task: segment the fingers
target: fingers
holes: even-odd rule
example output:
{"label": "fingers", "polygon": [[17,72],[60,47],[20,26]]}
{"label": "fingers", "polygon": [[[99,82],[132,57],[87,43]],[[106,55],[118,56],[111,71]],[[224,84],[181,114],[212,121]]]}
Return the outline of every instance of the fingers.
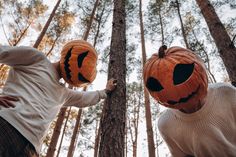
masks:
{"label": "fingers", "polygon": [[14,104],[7,100],[0,100],[0,105],[7,108],[13,107],[14,109],[15,105]]}
{"label": "fingers", "polygon": [[0,96],[0,106],[6,107],[7,108],[11,107],[15,107],[14,103],[10,102],[13,101],[18,101],[20,100],[16,97],[11,96],[7,96],[3,95],[4,96]]}
{"label": "fingers", "polygon": [[108,82],[115,85],[117,84],[117,80],[113,78],[111,78],[111,80],[110,78]]}
{"label": "fingers", "polygon": [[116,88],[117,84],[117,80],[113,78],[109,79],[107,83],[106,88],[107,93],[110,93]]}
{"label": "fingers", "polygon": [[16,97],[10,96],[1,96],[5,99],[11,101],[18,101],[20,100]]}

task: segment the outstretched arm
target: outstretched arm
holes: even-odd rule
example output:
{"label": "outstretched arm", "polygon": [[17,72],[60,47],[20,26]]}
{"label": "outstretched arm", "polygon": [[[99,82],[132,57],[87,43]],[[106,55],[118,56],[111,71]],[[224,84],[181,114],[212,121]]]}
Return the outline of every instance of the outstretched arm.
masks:
{"label": "outstretched arm", "polygon": [[65,103],[64,106],[69,106],[84,107],[91,106],[97,104],[101,99],[105,99],[107,96],[108,94],[109,96],[116,87],[116,81],[115,79],[111,79],[109,80],[108,81],[106,87],[104,90],[92,91],[85,92],[87,91],[80,92],[72,90],[69,90],[68,99]]}

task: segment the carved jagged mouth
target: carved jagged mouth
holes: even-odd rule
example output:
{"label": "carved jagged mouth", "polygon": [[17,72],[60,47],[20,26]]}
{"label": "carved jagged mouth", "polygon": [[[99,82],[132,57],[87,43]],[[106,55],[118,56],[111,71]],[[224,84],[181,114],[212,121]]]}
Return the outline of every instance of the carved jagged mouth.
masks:
{"label": "carved jagged mouth", "polygon": [[182,98],[178,101],[173,101],[171,100],[167,102],[168,104],[173,105],[177,104],[178,103],[185,103],[186,102],[191,98],[197,93],[198,93],[198,91],[200,87],[200,84],[197,89],[189,95],[186,97]]}

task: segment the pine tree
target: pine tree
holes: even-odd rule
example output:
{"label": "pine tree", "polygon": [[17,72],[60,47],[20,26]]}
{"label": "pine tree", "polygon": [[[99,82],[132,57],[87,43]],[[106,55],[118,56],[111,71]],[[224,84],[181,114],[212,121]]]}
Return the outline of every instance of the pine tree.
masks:
{"label": "pine tree", "polygon": [[121,0],[114,1],[113,22],[110,53],[110,57],[108,69],[108,79],[113,78],[117,79],[117,87],[115,91],[106,99],[104,104],[105,110],[104,114],[102,118],[101,127],[101,139],[99,153],[99,157],[124,157],[124,144],[125,130],[126,108],[126,23],[125,16],[126,18],[125,5],[125,1]]}
{"label": "pine tree", "polygon": [[231,40],[224,26],[216,13],[214,8],[210,2],[208,1],[210,0],[196,0],[196,1],[207,24],[212,37],[213,37],[214,40],[218,49],[218,51],[224,63],[230,79],[232,84],[235,86],[236,86],[236,62],[235,64],[236,56],[236,49],[233,40]]}

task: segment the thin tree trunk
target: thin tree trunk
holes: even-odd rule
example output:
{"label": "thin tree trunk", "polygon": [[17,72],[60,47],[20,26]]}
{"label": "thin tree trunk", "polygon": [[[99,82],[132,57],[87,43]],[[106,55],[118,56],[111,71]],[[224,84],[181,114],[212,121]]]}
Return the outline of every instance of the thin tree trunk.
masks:
{"label": "thin tree trunk", "polygon": [[207,71],[209,75],[209,77],[212,83],[216,83],[216,80],[212,72],[211,71],[210,63],[209,56],[204,47],[199,41],[196,34],[194,30],[192,31],[193,33],[193,35],[196,41],[201,47],[205,56],[206,56],[207,64],[206,68],[207,66]]}
{"label": "thin tree trunk", "polygon": [[53,133],[49,147],[47,151],[46,157],[53,157],[56,150],[57,143],[59,138],[62,126],[63,121],[66,113],[66,109],[64,106],[63,109],[62,107],[58,116],[58,118],[56,122],[55,129],[54,127]]}
{"label": "thin tree trunk", "polygon": [[[145,108],[145,115],[146,119],[147,135],[148,147],[149,157],[155,157],[155,147],[153,133],[152,120],[151,116],[150,101],[149,95],[146,88],[145,89],[145,84],[144,86],[144,90]],[[144,30],[143,25],[142,8],[142,0],[139,0],[139,9],[140,25],[141,39],[142,51],[142,55],[143,67],[146,62],[146,50],[145,45]]]}
{"label": "thin tree trunk", "polygon": [[162,4],[161,6],[162,1],[158,0],[156,0],[156,6],[157,4],[159,8],[158,11],[158,15],[160,23],[161,29],[161,38],[162,40],[161,41],[163,46],[165,43],[164,30],[162,16],[161,10]]}
{"label": "thin tree trunk", "polygon": [[27,27],[23,30],[24,31],[20,33],[22,34],[17,38],[19,39],[16,39],[15,44],[14,42],[13,46],[16,46],[21,40],[24,35],[25,35],[29,28],[32,22],[30,22]]}
{"label": "thin tree trunk", "polygon": [[62,135],[58,149],[57,154],[57,156],[55,157],[58,157],[60,153],[61,148],[63,141],[64,137],[67,124],[70,114],[71,110],[71,107],[69,107],[69,111],[68,111],[65,123],[63,129]]}
{"label": "thin tree trunk", "polygon": [[96,131],[95,143],[94,150],[94,157],[97,157],[98,155],[98,151],[100,138],[101,128],[100,129],[100,123],[98,122],[96,123],[99,123],[98,125],[98,129]]}
{"label": "thin tree trunk", "polygon": [[82,109],[79,109],[79,111],[76,119],[76,123],[74,128],[73,133],[70,144],[68,152],[67,157],[73,157],[74,152],[75,148],[75,142],[78,136],[78,133],[77,133],[80,127],[80,122],[82,114]]}
{"label": "thin tree trunk", "polygon": [[49,26],[54,16],[57,9],[58,8],[61,1],[62,0],[58,0],[54,8],[53,9],[52,13],[50,14],[49,18],[44,26],[44,27],[36,41],[34,45],[33,46],[34,48],[38,48],[38,47],[40,44]]}
{"label": "thin tree trunk", "polygon": [[54,48],[56,43],[59,38],[59,36],[57,36],[55,40],[54,40],[52,45],[50,49],[46,55],[48,57],[51,53]]}
{"label": "thin tree trunk", "polygon": [[223,61],[227,71],[230,79],[233,85],[236,86],[236,60],[236,49],[234,44],[231,40],[226,30],[215,11],[214,7],[212,5],[209,1],[210,0],[196,0],[197,3],[204,17],[207,24],[212,37],[213,37],[214,40],[218,49],[220,55]]}
{"label": "thin tree trunk", "polygon": [[90,18],[86,31],[83,38],[84,40],[88,40],[87,39],[89,35],[89,34],[92,24],[95,14],[95,12],[98,6],[99,2],[99,0],[96,0],[96,1],[93,8]]}
{"label": "thin tree trunk", "polygon": [[96,47],[97,41],[100,31],[101,26],[102,18],[103,17],[106,5],[105,6],[106,2],[105,0],[103,8],[99,17],[98,18],[97,22],[98,24],[96,34],[95,34],[93,46]]}
{"label": "thin tree trunk", "polygon": [[183,23],[182,18],[180,12],[180,8],[178,0],[175,1],[176,5],[178,14],[181,26],[181,28],[182,32],[181,30],[184,40],[187,50],[188,48],[189,50],[189,46],[186,34]]}
{"label": "thin tree trunk", "polygon": [[[77,133],[79,130],[79,126],[81,118],[82,110],[83,109],[79,109],[78,114],[80,117],[79,116],[76,120],[76,125],[74,129],[70,144],[69,149],[67,156],[68,157],[72,157],[75,149],[75,145],[76,147],[75,142],[77,137]],[[86,41],[88,38],[91,28],[92,24],[95,14],[96,8],[97,10],[99,0],[96,0],[96,1],[93,8],[90,18],[89,23],[87,27],[86,32],[84,34],[83,39]],[[87,90],[87,86],[83,88],[83,91],[86,91]]]}
{"label": "thin tree trunk", "polygon": [[125,134],[126,112],[126,21],[125,4],[125,0],[113,0],[114,5],[113,14],[113,23],[112,32],[110,53],[110,57],[108,69],[108,79],[113,78],[117,79],[117,87],[115,91],[113,91],[111,95],[109,95],[105,101],[104,107],[105,109],[104,116],[102,117],[101,128],[101,139],[99,153],[99,157],[124,157],[125,153],[124,151],[125,145]]}

